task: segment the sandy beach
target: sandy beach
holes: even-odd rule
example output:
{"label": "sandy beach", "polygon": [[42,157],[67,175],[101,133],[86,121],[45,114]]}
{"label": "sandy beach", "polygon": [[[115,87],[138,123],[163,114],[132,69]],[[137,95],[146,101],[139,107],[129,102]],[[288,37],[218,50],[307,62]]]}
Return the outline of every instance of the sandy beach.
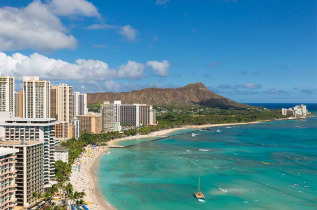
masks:
{"label": "sandy beach", "polygon": [[100,157],[108,151],[109,147],[115,147],[117,142],[126,140],[142,138],[155,137],[166,136],[171,133],[179,130],[192,129],[200,129],[208,127],[234,126],[239,125],[254,124],[263,122],[267,121],[254,121],[256,122],[240,123],[211,124],[203,125],[190,125],[158,131],[151,133],[147,135],[139,135],[126,137],[109,141],[107,146],[92,147],[88,146],[84,149],[87,150],[78,158],[73,166],[72,172],[70,180],[74,187],[75,191],[84,191],[86,194],[83,201],[90,203],[86,206],[90,209],[95,210],[111,210],[115,209],[106,199],[99,190],[98,185],[98,180],[97,173],[99,162]]}
{"label": "sandy beach", "polygon": [[111,210],[115,209],[103,196],[99,190],[98,185],[98,178],[96,173],[98,169],[100,157],[107,152],[108,148],[104,146],[98,147],[91,147],[87,146],[85,149],[86,151],[77,159],[73,165],[72,169],[72,173],[69,181],[73,184],[74,190],[81,192],[81,191],[85,192],[84,202],[88,202],[87,207],[92,210]]}

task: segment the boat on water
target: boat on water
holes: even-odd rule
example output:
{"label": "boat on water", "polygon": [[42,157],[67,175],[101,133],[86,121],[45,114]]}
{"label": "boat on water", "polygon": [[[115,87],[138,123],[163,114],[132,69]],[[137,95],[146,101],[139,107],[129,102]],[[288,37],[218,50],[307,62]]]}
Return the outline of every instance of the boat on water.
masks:
{"label": "boat on water", "polygon": [[205,199],[205,197],[203,193],[201,192],[200,191],[200,176],[199,179],[198,186],[198,190],[199,191],[195,192],[195,197],[198,199]]}

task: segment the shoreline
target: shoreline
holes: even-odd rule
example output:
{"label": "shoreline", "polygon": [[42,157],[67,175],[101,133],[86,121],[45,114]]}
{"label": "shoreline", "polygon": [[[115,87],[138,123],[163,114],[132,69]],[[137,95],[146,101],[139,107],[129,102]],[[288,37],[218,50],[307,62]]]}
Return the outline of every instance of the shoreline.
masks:
{"label": "shoreline", "polygon": [[[217,127],[230,126],[243,125],[256,124],[266,122],[284,120],[293,120],[293,118],[286,118],[284,119],[268,120],[248,122],[238,123],[209,124],[201,125],[187,125],[177,128],[172,128],[153,132],[149,134],[145,135],[138,135],[132,136],[111,140],[107,144],[106,150],[104,146],[95,147],[100,149],[95,153],[94,157],[91,159],[87,165],[83,167],[84,174],[84,178],[88,181],[88,186],[92,186],[85,189],[86,196],[85,196],[84,200],[93,203],[87,205],[89,209],[94,210],[115,210],[116,208],[109,203],[106,198],[101,192],[98,185],[98,180],[97,171],[99,167],[99,161],[101,157],[105,154],[109,148],[119,146],[116,143],[127,140],[135,139],[139,139],[153,137],[160,137],[165,136],[173,132],[181,130],[192,129],[197,129]],[[74,182],[73,185],[75,190],[76,190]]]}
{"label": "shoreline", "polygon": [[173,128],[157,131],[153,132],[149,134],[143,135],[137,134],[139,135],[125,137],[117,139],[111,140],[107,143],[109,147],[112,147],[121,146],[116,144],[116,143],[127,140],[138,139],[154,137],[162,137],[167,135],[176,131],[190,129],[198,129],[216,127],[230,126],[241,125],[255,124],[259,123],[273,121],[271,120],[264,120],[262,121],[245,122],[241,123],[230,123],[214,124],[194,125],[185,125],[177,128]]}
{"label": "shoreline", "polygon": [[85,147],[85,152],[80,158],[76,159],[77,167],[80,166],[80,169],[72,167],[72,173],[70,177],[70,181],[76,191],[81,191],[85,192],[84,201],[89,203],[85,205],[91,210],[113,210],[115,209],[107,200],[102,194],[98,186],[98,180],[97,171],[99,167],[99,161],[102,155],[106,154],[107,148],[103,146],[93,148],[89,146]]}

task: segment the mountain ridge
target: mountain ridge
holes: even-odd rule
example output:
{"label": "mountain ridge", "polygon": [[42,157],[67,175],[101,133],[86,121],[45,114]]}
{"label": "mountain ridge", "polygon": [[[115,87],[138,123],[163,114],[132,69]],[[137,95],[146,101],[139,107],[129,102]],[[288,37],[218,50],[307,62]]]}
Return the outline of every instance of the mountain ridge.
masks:
{"label": "mountain ridge", "polygon": [[228,108],[246,108],[247,105],[236,102],[232,100],[219,95],[211,91],[202,83],[198,82],[199,83],[192,83],[180,88],[147,88],[139,90],[134,90],[130,92],[112,93],[113,92],[95,93],[88,93],[87,95],[88,105],[98,102],[108,101],[112,102],[115,100],[121,100],[123,104],[132,104],[137,103],[141,104],[158,105],[203,105],[211,107]]}

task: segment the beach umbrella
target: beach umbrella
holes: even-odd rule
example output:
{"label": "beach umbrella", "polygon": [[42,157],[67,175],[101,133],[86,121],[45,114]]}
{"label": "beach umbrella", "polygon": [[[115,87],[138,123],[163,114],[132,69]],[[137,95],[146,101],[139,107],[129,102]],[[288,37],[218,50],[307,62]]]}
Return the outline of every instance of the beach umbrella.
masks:
{"label": "beach umbrella", "polygon": [[84,205],[82,207],[86,210],[90,210]]}

